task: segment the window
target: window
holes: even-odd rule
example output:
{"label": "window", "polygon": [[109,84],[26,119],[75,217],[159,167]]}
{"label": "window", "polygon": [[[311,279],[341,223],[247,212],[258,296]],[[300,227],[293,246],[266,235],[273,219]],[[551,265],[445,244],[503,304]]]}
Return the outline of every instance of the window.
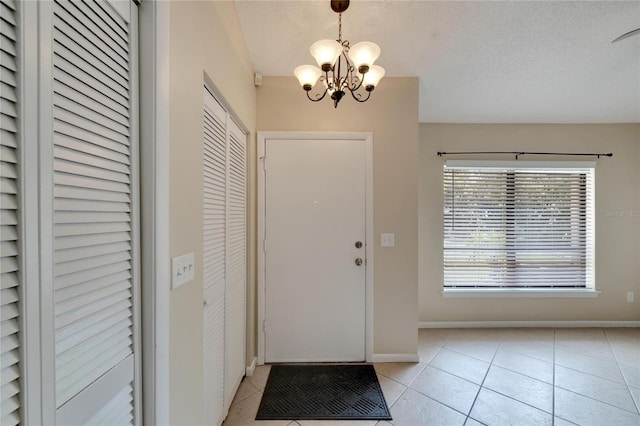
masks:
{"label": "window", "polygon": [[593,208],[594,162],[522,162],[447,161],[444,167],[444,289],[464,288],[471,289],[503,288],[562,289],[572,288],[594,289],[594,227]]}

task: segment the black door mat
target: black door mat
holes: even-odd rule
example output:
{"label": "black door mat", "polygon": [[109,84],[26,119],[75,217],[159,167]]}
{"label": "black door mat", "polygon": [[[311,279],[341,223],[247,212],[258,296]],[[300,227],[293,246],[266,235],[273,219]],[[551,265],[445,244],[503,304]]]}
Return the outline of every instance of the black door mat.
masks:
{"label": "black door mat", "polygon": [[255,420],[392,420],[373,366],[369,365],[273,365],[271,369]]}

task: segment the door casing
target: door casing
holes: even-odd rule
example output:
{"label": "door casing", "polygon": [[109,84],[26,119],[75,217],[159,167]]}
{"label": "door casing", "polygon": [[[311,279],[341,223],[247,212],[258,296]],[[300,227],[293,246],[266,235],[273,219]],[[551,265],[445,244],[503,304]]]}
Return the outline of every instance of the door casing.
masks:
{"label": "door casing", "polygon": [[258,250],[257,259],[257,276],[258,282],[257,301],[257,335],[258,339],[257,352],[257,364],[262,365],[265,361],[265,314],[266,310],[265,301],[266,266],[265,261],[265,237],[266,233],[265,222],[265,161],[266,145],[269,139],[312,140],[361,140],[365,142],[366,150],[366,193],[365,220],[366,238],[365,255],[367,260],[365,266],[365,356],[367,362],[372,362],[373,356],[373,286],[374,280],[373,273],[374,269],[373,206],[373,134],[369,132],[257,132],[257,148],[258,152],[257,171],[258,184],[257,193],[258,198],[257,213]]}

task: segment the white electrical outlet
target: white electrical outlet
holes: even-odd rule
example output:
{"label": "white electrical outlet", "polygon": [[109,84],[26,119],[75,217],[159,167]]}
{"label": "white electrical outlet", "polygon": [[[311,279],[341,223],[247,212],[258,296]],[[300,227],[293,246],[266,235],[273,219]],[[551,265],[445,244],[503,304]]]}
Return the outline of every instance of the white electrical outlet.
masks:
{"label": "white electrical outlet", "polygon": [[381,236],[381,247],[395,247],[395,234],[393,233],[382,233]]}
{"label": "white electrical outlet", "polygon": [[634,292],[628,292],[627,295],[627,302],[634,302]]}
{"label": "white electrical outlet", "polygon": [[194,253],[189,253],[184,255],[172,258],[172,289],[177,288],[193,280],[194,278],[195,266]]}

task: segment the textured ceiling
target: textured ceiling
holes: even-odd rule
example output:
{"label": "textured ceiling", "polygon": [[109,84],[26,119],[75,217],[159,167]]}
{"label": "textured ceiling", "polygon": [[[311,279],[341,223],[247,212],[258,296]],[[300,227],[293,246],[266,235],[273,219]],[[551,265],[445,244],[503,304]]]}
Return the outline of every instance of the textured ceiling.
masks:
{"label": "textured ceiling", "polygon": [[[381,45],[382,53],[377,63],[385,68],[388,76],[418,76],[420,81],[420,122],[510,123],[518,122],[541,123],[599,123],[640,122],[640,35],[612,44],[611,39],[640,26],[640,1],[353,1],[343,16],[343,38],[355,42],[367,40]],[[337,15],[331,11],[328,0],[308,1],[268,1],[236,0],[237,9],[254,69],[264,75],[290,76],[297,65],[314,62],[309,53],[309,46],[318,39],[337,38]],[[383,78],[377,90],[385,90]]]}

